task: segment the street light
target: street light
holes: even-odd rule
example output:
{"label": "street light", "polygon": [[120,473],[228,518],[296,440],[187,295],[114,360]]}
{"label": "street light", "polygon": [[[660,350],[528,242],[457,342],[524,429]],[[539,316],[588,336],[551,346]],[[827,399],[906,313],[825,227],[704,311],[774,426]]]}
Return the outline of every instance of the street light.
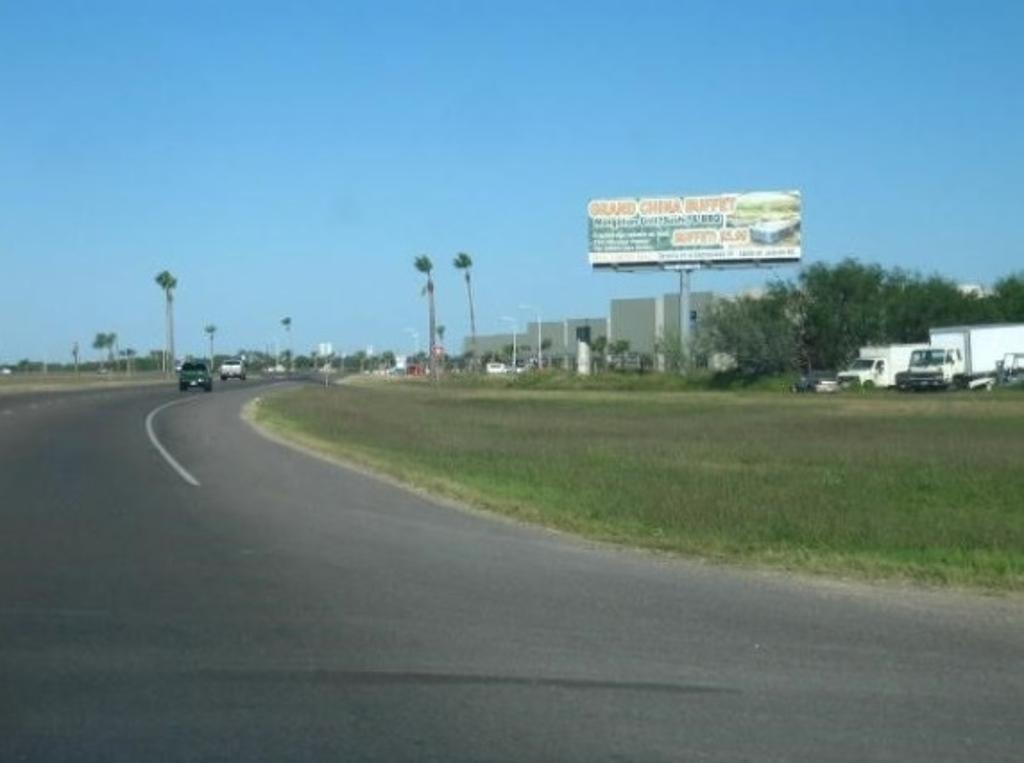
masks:
{"label": "street light", "polygon": [[503,316],[499,319],[512,324],[512,336],[513,340],[512,347],[512,365],[513,373],[517,372],[517,331],[518,321],[515,317]]}
{"label": "street light", "polygon": [[519,304],[519,310],[532,311],[536,313],[537,327],[537,365],[539,371],[543,368],[542,341],[541,316],[540,307],[526,304]]}

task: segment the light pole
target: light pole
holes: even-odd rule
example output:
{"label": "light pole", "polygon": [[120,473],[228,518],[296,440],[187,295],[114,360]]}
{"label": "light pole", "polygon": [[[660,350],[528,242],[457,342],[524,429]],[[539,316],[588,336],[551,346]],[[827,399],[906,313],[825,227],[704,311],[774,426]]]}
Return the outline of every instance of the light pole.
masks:
{"label": "light pole", "polygon": [[525,304],[520,304],[519,309],[528,311],[532,311],[536,313],[537,329],[537,364],[538,370],[542,370],[543,366],[542,343],[542,336],[541,315],[540,308],[536,306]]}
{"label": "light pole", "polygon": [[512,347],[512,368],[514,374],[517,370],[517,331],[518,321],[515,317],[503,316],[499,319],[512,325],[512,336],[513,340]]}

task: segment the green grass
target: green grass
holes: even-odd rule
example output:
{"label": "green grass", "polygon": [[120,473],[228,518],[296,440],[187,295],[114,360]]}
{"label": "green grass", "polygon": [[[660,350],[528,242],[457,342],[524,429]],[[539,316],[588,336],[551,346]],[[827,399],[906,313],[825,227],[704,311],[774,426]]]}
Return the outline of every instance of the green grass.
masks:
{"label": "green grass", "polygon": [[586,377],[557,370],[546,370],[540,374],[531,372],[510,376],[491,376],[471,374],[447,376],[442,382],[445,387],[533,390],[637,391],[707,391],[711,390],[758,391],[788,391],[796,376],[792,374],[766,377],[752,377],[734,373],[698,373],[687,376],[665,373],[605,372]]}
{"label": "green grass", "polygon": [[601,539],[731,561],[870,577],[887,577],[1006,590],[1024,589],[1024,395],[984,394],[798,396],[759,392],[579,391],[394,383],[292,390],[267,396],[256,409],[256,420],[285,435],[433,491],[523,519]]}

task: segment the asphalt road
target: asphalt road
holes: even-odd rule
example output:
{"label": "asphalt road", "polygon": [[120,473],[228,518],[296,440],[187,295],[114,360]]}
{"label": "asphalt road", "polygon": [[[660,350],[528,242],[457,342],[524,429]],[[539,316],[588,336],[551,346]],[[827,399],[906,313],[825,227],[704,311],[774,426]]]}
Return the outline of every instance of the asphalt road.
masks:
{"label": "asphalt road", "polygon": [[[270,442],[238,418],[243,402],[266,390],[249,382],[181,396],[173,387],[0,397],[0,761],[306,760],[573,761],[619,760],[1020,761],[1024,755],[1024,611],[1022,600],[804,580],[619,551],[445,506]],[[150,442],[143,422],[158,405],[184,397],[152,418],[153,434],[199,485],[186,483]]]}

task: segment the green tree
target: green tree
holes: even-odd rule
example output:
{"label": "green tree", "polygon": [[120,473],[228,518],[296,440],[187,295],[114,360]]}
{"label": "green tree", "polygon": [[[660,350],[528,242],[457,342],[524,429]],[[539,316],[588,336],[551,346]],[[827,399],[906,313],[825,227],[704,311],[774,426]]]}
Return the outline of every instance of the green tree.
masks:
{"label": "green tree", "polygon": [[429,332],[428,355],[431,374],[436,381],[438,374],[438,369],[433,350],[436,343],[435,287],[432,277],[433,264],[428,255],[424,254],[415,258],[414,265],[417,271],[425,275],[427,280],[423,291],[428,298]]}
{"label": "green tree", "polygon": [[955,283],[939,276],[924,278],[897,269],[886,274],[880,299],[876,307],[883,316],[882,331],[877,340],[890,343],[927,342],[930,327],[971,321],[975,316],[980,317],[981,305],[979,301],[960,292]]}
{"label": "green tree", "polygon": [[1005,277],[996,282],[990,300],[998,320],[1009,322],[1024,322],[1024,272]]}
{"label": "green tree", "polygon": [[169,271],[163,270],[155,278],[156,283],[161,287],[165,296],[165,341],[163,367],[165,373],[170,373],[174,370],[175,360],[173,306],[173,293],[178,283],[176,278]]}
{"label": "green tree", "polygon": [[114,359],[114,348],[116,344],[117,336],[115,332],[98,332],[95,337],[91,347],[101,352],[106,351],[107,355],[107,362],[113,363]]}
{"label": "green tree", "polygon": [[455,268],[463,271],[466,285],[470,316],[471,350],[475,357],[477,350],[477,343],[475,321],[475,312],[471,278],[471,270],[473,265],[473,261],[470,255],[464,252],[459,252],[453,262]]}
{"label": "green tree", "polygon": [[[846,259],[833,267],[818,262],[803,270],[798,279],[803,298],[799,301],[801,327],[807,358],[811,366],[819,368],[839,368],[856,356],[859,346],[884,340],[884,316],[882,310],[885,273],[879,265],[863,265],[852,259]],[[782,286],[778,290],[789,291]]]}
{"label": "green tree", "polygon": [[749,375],[776,373],[792,369],[799,362],[798,323],[794,318],[788,288],[774,288],[761,298],[741,297],[716,301],[703,322],[697,337],[698,350],[710,356],[714,352],[726,353],[734,358],[740,372]]}

